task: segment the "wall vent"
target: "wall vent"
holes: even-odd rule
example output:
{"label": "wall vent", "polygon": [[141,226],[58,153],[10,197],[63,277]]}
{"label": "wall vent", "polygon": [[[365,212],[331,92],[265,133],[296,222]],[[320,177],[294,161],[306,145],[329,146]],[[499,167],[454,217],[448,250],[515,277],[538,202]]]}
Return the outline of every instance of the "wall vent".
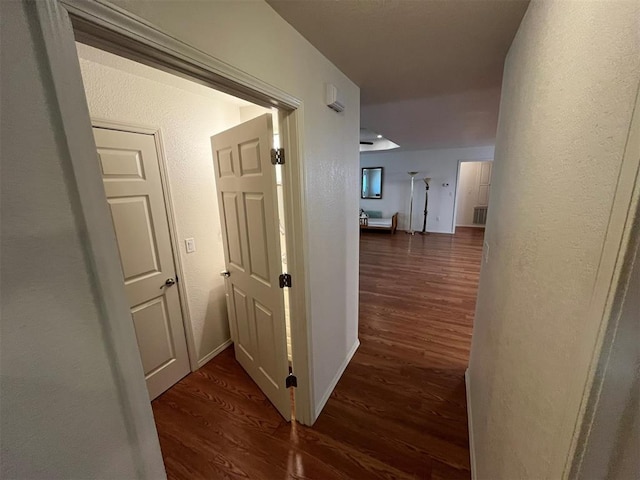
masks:
{"label": "wall vent", "polygon": [[474,207],[473,224],[476,225],[485,225],[486,223],[488,206],[478,206]]}

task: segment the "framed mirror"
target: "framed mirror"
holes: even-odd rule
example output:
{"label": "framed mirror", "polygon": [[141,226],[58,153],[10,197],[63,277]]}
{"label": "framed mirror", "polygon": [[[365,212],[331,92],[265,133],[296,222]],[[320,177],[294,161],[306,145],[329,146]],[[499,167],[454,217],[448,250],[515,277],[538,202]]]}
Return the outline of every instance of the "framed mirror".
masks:
{"label": "framed mirror", "polygon": [[361,199],[382,199],[382,194],[383,172],[383,167],[374,167],[372,168],[362,168],[361,181]]}

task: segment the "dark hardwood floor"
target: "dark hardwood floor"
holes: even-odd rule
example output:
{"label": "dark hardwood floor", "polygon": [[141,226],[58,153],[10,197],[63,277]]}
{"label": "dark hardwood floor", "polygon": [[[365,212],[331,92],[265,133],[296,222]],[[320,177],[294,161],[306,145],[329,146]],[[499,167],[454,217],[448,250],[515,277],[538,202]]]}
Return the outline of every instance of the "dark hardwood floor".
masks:
{"label": "dark hardwood floor", "polygon": [[464,375],[469,353],[483,239],[482,230],[459,229],[456,235],[409,236],[402,232],[392,235],[380,232],[363,233],[361,239],[359,348],[315,425],[311,428],[285,422],[233,358],[233,351],[230,347],[197,372],[192,373],[152,403],[167,472],[170,479],[289,479],[453,479],[470,478]]}

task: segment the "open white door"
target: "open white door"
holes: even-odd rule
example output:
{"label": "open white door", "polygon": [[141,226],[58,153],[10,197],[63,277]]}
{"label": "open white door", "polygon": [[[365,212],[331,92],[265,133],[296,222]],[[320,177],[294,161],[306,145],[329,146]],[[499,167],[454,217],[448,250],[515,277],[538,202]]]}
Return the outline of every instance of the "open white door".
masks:
{"label": "open white door", "polygon": [[291,420],[291,405],[286,383],[288,366],[283,292],[279,284],[281,269],[275,170],[271,162],[271,150],[273,142],[272,114],[266,114],[211,137],[223,241],[228,275],[226,280],[229,317],[236,358],[286,420]]}

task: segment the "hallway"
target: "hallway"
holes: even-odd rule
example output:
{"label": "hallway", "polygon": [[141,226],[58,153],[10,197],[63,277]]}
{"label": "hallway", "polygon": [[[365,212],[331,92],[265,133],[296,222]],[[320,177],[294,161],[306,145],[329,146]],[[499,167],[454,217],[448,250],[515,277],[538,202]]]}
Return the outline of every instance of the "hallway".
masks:
{"label": "hallway", "polygon": [[482,251],[483,235],[481,230],[460,228],[455,235],[410,236],[403,234],[365,233],[361,236],[360,273],[360,315],[359,336],[361,345],[313,428],[287,424],[234,360],[231,347],[197,372],[189,375],[152,403],[164,458],[169,478],[328,479],[371,479],[394,478],[451,479],[470,478],[464,375],[471,342],[472,324]]}

